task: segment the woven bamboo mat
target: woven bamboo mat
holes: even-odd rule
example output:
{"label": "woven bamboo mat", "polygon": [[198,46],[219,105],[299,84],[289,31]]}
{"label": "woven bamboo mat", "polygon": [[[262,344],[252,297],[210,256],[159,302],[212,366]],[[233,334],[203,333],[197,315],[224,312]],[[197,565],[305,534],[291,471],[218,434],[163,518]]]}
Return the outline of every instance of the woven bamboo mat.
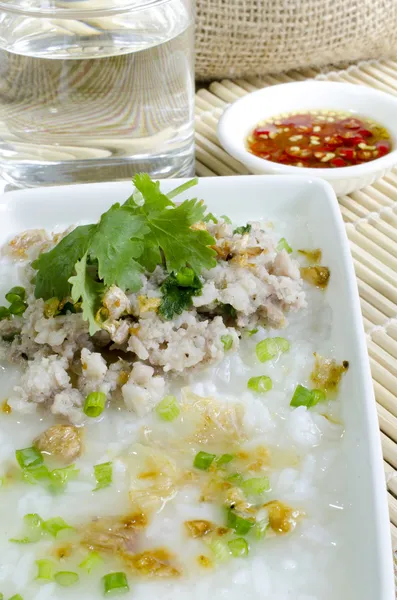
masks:
{"label": "woven bamboo mat", "polygon": [[[386,177],[366,189],[339,198],[340,206],[350,243],[356,271],[376,397],[388,493],[393,549],[397,550],[397,288],[397,168]],[[370,86],[397,95],[397,60],[365,63],[325,74],[313,69],[260,78],[250,78],[246,80],[227,80],[211,83],[208,89],[200,89],[196,95],[196,169],[199,176],[247,174],[248,170],[220,147],[216,134],[217,121],[227,104],[259,88],[280,83],[311,78],[323,80],[341,81]]]}

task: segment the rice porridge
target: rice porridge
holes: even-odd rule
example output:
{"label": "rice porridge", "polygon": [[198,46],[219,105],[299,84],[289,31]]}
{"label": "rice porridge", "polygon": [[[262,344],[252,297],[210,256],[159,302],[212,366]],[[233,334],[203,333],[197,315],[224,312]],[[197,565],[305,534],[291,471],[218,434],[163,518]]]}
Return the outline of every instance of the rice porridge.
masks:
{"label": "rice porridge", "polygon": [[301,222],[306,241],[302,248],[291,248],[287,239],[297,221],[232,223],[227,216],[213,215],[196,199],[173,204],[174,195],[187,193],[190,183],[165,196],[146,175],[134,177],[135,191],[123,206],[113,205],[97,224],[77,226],[60,234],[42,230],[23,231],[2,248],[0,271],[3,281],[11,270],[19,269],[19,284],[8,291],[0,313],[2,405],[0,415],[0,592],[6,600],[55,600],[77,596],[87,600],[117,594],[133,599],[219,599],[326,600],[343,596],[342,565],[338,562],[343,546],[347,476],[341,441],[344,430],[340,409],[349,356],[334,356],[328,341],[333,318],[323,290],[332,274],[321,261],[321,249],[310,248],[310,233]]}

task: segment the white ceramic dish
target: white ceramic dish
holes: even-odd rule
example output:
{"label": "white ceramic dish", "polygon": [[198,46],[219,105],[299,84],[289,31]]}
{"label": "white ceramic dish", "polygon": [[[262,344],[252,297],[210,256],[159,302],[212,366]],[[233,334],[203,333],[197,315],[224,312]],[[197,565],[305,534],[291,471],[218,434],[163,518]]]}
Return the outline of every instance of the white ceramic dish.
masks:
{"label": "white ceramic dish", "polygon": [[[321,180],[301,177],[238,177],[202,178],[194,193],[203,198],[213,212],[220,214],[227,213],[236,223],[265,217],[280,218],[284,215],[298,215],[306,221],[312,233],[312,242],[323,250],[323,261],[331,269],[331,281],[325,293],[333,315],[330,344],[350,362],[350,368],[343,384],[343,416],[347,430],[342,443],[348,471],[349,483],[347,493],[345,536],[345,548],[338,557],[346,581],[344,594],[339,596],[340,600],[394,600],[393,568],[388,513],[378,424],[355,277],[348,242],[336,199],[331,186]],[[131,193],[131,183],[110,183],[69,186],[10,192],[0,197],[0,244],[18,231],[36,227],[52,229],[79,221],[93,221],[115,201],[124,201]],[[169,180],[161,183],[165,191],[174,187],[176,182]],[[10,287],[11,281],[0,281],[1,289]]]}
{"label": "white ceramic dish", "polygon": [[330,182],[338,195],[347,194],[371,184],[384,175],[397,163],[397,149],[387,155],[364,164],[348,167],[328,169],[320,169],[302,168],[279,164],[258,157],[250,153],[246,147],[246,138],[258,122],[269,117],[294,111],[302,111],[318,109],[341,110],[371,118],[385,126],[392,136],[393,146],[396,148],[397,138],[397,98],[386,93],[364,86],[337,82],[305,81],[271,86],[246,95],[227,108],[220,119],[218,126],[218,137],[223,147],[235,158],[243,163],[254,174],[285,174],[304,175],[308,177],[320,177]]}

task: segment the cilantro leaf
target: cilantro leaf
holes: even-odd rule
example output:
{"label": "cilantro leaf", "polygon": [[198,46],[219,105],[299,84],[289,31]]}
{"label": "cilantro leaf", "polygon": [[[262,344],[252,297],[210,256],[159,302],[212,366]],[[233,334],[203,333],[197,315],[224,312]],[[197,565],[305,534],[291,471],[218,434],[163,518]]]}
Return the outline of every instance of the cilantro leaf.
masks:
{"label": "cilantro leaf", "polygon": [[241,226],[234,229],[233,234],[238,234],[243,235],[249,233],[251,233],[250,232],[252,228],[251,224],[246,224],[245,226]]}
{"label": "cilantro leaf", "polygon": [[35,297],[47,300],[53,297],[57,297],[62,299],[70,295],[70,284],[68,280],[74,272],[76,261],[80,259],[86,252],[95,229],[95,225],[84,225],[76,228],[66,236],[50,251],[42,254],[32,263],[32,267],[38,271],[35,281]]}
{"label": "cilantro leaf", "polygon": [[98,261],[98,271],[99,277],[108,286],[115,284],[124,290],[137,291],[141,286],[141,280],[140,276],[144,269],[135,259],[141,255],[143,250],[143,244],[140,240],[150,230],[144,225],[144,216],[136,215],[126,207],[115,204],[102,216],[89,246],[89,253],[91,257],[96,257]]}
{"label": "cilantro leaf", "polygon": [[147,215],[147,222],[150,232],[144,238],[145,246],[150,248],[152,256],[156,256],[156,264],[161,264],[160,248],[162,251],[168,272],[178,271],[188,264],[198,275],[203,268],[210,269],[215,266],[215,251],[210,246],[216,242],[206,230],[195,230],[189,227],[203,216],[205,209],[197,200],[190,200],[184,202],[174,209],[168,209]]}
{"label": "cilantro leaf", "polygon": [[82,301],[83,318],[89,322],[89,331],[90,335],[101,329],[95,318],[96,313],[101,303],[101,298],[105,289],[103,284],[95,281],[87,272],[87,260],[88,252],[86,252],[82,258],[76,262],[75,267],[76,275],[69,278],[69,282],[72,286],[71,295],[74,302]]}
{"label": "cilantro leaf", "polygon": [[145,214],[151,211],[156,210],[162,210],[168,206],[173,206],[172,201],[160,191],[160,182],[158,181],[154,182],[146,173],[134,175],[133,183],[138,191],[141,193],[144,199],[144,203],[141,207],[135,202],[133,194],[128,200],[125,205],[141,209],[139,210]]}
{"label": "cilantro leaf", "polygon": [[181,314],[186,309],[191,307],[193,297],[201,294],[202,287],[202,283],[197,275],[195,273],[193,281],[190,286],[182,286],[178,283],[177,276],[171,274],[163,283],[160,289],[163,295],[162,302],[159,308],[159,312],[165,319],[169,320],[173,318],[175,314]]}

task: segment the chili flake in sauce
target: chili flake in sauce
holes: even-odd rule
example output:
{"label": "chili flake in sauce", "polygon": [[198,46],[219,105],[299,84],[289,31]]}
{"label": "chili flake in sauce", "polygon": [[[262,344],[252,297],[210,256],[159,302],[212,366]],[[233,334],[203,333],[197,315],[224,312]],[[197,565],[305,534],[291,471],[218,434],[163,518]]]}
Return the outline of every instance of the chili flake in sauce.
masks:
{"label": "chili flake in sauce", "polygon": [[259,124],[252,132],[247,141],[248,148],[251,153],[266,160],[292,166],[315,168],[335,168],[355,165],[368,162],[385,155],[391,151],[392,147],[389,134],[385,128],[369,119],[335,111],[313,111],[313,112],[290,114],[272,118]]}

